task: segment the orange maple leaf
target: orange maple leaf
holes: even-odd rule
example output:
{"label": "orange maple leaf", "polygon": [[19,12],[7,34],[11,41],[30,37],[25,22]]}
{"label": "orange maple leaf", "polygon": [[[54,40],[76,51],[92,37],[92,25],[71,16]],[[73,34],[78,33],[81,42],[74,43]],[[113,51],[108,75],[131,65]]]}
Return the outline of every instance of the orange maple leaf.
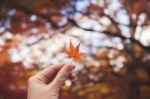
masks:
{"label": "orange maple leaf", "polygon": [[73,61],[77,62],[75,61],[82,62],[84,61],[82,60],[81,57],[86,55],[87,54],[83,52],[79,52],[80,42],[77,46],[73,46],[71,39],[70,40],[69,49],[67,50],[65,50],[65,52],[68,56],[66,57],[73,59]]}

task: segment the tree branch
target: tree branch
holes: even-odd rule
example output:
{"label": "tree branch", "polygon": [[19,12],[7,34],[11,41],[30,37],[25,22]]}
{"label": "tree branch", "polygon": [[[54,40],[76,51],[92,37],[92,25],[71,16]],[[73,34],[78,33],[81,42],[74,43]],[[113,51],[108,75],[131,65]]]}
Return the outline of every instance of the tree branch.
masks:
{"label": "tree branch", "polygon": [[[66,24],[62,26],[57,25],[57,23],[54,23],[52,19],[50,18],[52,17],[45,14],[41,14],[27,8],[27,7],[20,5],[11,5],[10,8],[14,8],[22,11],[27,14],[32,15],[34,14],[43,19],[49,22],[50,22],[53,27],[58,29],[61,28],[65,27],[67,24]],[[54,15],[59,16],[61,16],[55,13],[51,14]]]}
{"label": "tree branch", "polygon": [[150,46],[145,46],[139,41],[134,38],[128,38],[119,34],[120,33],[108,31],[107,30],[103,31],[97,31],[93,29],[90,29],[84,28],[78,25],[77,22],[72,19],[69,19],[69,23],[70,22],[75,26],[84,30],[94,32],[105,33],[103,34],[109,35],[114,37],[118,37],[122,39],[122,40],[126,40],[129,39],[130,41],[139,45],[145,50],[148,52],[150,52]]}
{"label": "tree branch", "polygon": [[118,33],[105,30],[106,31],[97,31],[93,29],[90,29],[84,28],[78,25],[76,21],[70,18],[68,18],[68,23],[62,26],[59,26],[51,20],[51,16],[46,15],[37,13],[33,11],[32,11],[29,9],[23,6],[15,5],[14,5],[10,7],[18,9],[26,13],[27,14],[34,14],[42,18],[43,19],[44,19],[51,23],[53,27],[57,28],[59,28],[57,29],[62,28],[66,26],[70,23],[75,26],[84,30],[89,31],[103,33],[107,35],[113,36],[114,37],[118,37],[122,39],[122,40],[126,40],[129,39],[130,41],[139,45],[145,50],[148,52],[150,52],[150,46],[145,46],[139,41],[134,38],[128,38],[124,36],[122,36],[122,35]]}

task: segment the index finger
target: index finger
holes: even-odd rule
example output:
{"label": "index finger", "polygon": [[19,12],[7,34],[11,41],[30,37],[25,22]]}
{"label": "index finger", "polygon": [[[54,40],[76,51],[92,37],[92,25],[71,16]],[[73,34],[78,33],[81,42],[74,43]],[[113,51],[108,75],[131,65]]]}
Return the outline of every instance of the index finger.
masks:
{"label": "index finger", "polygon": [[58,72],[65,64],[66,63],[59,63],[61,64],[53,65],[52,65],[39,72],[37,75],[46,77],[48,79],[54,74]]}

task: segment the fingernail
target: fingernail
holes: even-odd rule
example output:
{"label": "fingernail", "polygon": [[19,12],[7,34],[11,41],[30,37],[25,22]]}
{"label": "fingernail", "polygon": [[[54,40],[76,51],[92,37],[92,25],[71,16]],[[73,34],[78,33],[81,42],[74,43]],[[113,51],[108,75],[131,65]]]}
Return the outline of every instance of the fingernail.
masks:
{"label": "fingernail", "polygon": [[72,65],[72,64],[68,66],[72,67],[70,68],[71,70],[75,68],[75,65]]}
{"label": "fingernail", "polygon": [[65,66],[68,68],[66,68],[68,72],[70,72],[76,67],[74,65],[68,64]]}

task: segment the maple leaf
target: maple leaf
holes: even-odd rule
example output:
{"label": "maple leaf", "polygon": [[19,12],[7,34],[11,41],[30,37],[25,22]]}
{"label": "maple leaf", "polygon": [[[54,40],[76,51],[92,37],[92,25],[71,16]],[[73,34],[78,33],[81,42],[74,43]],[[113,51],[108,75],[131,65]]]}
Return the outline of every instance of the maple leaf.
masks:
{"label": "maple leaf", "polygon": [[65,50],[65,52],[68,56],[66,57],[73,59],[73,61],[77,62],[75,61],[82,62],[84,61],[82,60],[81,57],[86,55],[87,54],[83,52],[79,52],[80,47],[79,49],[80,45],[80,43],[76,46],[73,45],[71,39],[70,40],[69,49],[67,50]]}

